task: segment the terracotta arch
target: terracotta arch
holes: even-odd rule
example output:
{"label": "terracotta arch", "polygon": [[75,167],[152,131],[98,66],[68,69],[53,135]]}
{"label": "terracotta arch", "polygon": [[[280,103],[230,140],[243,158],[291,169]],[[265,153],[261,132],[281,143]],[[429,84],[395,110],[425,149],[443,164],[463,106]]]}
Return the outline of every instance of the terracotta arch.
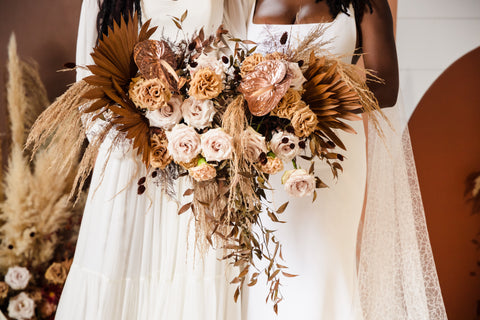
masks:
{"label": "terracotta arch", "polygon": [[479,253],[472,241],[480,230],[480,216],[471,216],[471,206],[466,203],[463,195],[465,178],[472,172],[480,170],[480,46],[458,60],[442,73],[425,94],[411,117],[409,124],[421,190],[435,259],[448,315],[450,320],[476,319],[477,302],[480,298],[480,265],[478,265]]}

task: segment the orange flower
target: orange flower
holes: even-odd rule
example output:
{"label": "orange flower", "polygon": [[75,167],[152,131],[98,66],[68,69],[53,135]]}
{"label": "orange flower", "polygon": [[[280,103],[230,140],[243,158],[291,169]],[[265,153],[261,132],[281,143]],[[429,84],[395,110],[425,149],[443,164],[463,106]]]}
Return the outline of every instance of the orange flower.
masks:
{"label": "orange flower", "polygon": [[206,99],[212,99],[216,97],[220,94],[223,89],[223,86],[221,76],[216,73],[210,68],[203,68],[195,72],[190,84],[189,95],[199,100]]}

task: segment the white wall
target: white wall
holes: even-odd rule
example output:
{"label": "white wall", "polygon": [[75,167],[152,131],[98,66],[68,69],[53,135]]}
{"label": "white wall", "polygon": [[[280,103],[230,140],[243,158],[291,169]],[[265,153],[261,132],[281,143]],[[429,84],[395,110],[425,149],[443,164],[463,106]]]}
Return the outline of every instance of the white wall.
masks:
{"label": "white wall", "polygon": [[397,29],[397,47],[399,59],[400,75],[400,83],[408,115],[412,112],[426,91],[434,81],[446,68],[463,55],[480,45],[480,0],[398,0]]}

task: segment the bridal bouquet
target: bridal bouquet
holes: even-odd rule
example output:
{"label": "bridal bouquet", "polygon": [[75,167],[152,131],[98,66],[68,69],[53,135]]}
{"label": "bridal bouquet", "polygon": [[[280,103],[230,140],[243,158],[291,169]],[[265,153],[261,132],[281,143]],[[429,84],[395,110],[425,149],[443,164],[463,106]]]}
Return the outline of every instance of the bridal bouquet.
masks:
{"label": "bridal bouquet", "polygon": [[[198,248],[206,250],[210,246],[225,250],[225,258],[240,270],[232,282],[238,286],[235,296],[237,300],[242,285],[255,285],[260,275],[265,272],[270,289],[267,299],[273,300],[275,311],[282,298],[279,290],[281,276],[292,277],[278,261],[283,259],[281,245],[272,231],[263,226],[262,219],[267,218],[280,223],[279,215],[287,208],[287,202],[274,209],[266,200],[266,192],[271,190],[270,175],[280,174],[285,190],[293,197],[317,197],[317,190],[327,187],[315,170],[314,159],[320,159],[335,178],[342,171],[340,150],[345,149],[337,130],[355,132],[344,120],[359,120],[358,111],[378,108],[375,100],[355,70],[334,57],[319,53],[314,41],[319,35],[314,33],[295,49],[287,46],[288,33],[271,41],[277,49],[266,55],[255,52],[254,42],[231,38],[236,47],[231,54],[224,54],[227,31],[220,27],[214,35],[206,36],[201,29],[191,38],[175,42],[149,39],[155,30],[146,22],[138,32],[138,18],[134,16],[114,27],[99,42],[92,54],[95,64],[87,67],[93,73],[71,89],[78,101],[69,105],[72,111],[81,103],[88,106],[81,109],[94,121],[104,121],[103,130],[89,146],[83,160],[84,170],[79,173],[79,182],[87,175],[99,146],[108,134],[114,136],[112,146],[128,141],[147,169],[147,175],[138,180],[139,197],[146,191],[149,180],[160,186],[172,197],[191,199],[179,209],[178,215],[191,211],[195,217],[196,241]],[[192,186],[181,195],[175,195],[171,181],[189,175]],[[311,165],[302,169],[297,162],[298,157],[310,161]],[[67,117],[65,109],[44,118],[54,122],[62,112]],[[173,20],[180,31],[186,14]],[[257,260],[268,261],[263,268],[256,264]]]}

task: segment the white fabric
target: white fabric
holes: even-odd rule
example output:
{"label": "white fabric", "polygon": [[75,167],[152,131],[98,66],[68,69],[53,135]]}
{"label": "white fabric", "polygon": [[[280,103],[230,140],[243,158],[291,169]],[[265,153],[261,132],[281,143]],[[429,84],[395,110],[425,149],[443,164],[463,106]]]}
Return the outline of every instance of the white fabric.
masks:
{"label": "white fabric", "polygon": [[[269,227],[277,230],[277,238],[281,242],[286,265],[291,269],[287,272],[300,275],[295,278],[284,278],[281,290],[284,300],[279,303],[279,316],[275,316],[271,304],[264,304],[267,291],[263,281],[259,280],[258,285],[251,288],[245,288],[243,320],[275,319],[336,320],[361,319],[358,307],[359,297],[356,279],[356,249],[357,231],[363,205],[366,176],[366,145],[363,121],[348,122],[357,131],[356,135],[340,132],[339,136],[346,145],[347,151],[340,152],[347,158],[342,162],[344,172],[337,181],[333,180],[330,168],[321,161],[317,160],[315,166],[316,173],[331,188],[319,190],[317,200],[312,204],[312,197],[293,199],[284,191],[280,181],[280,174],[273,176],[273,203],[277,207],[289,199],[290,203],[286,211],[281,217],[286,224],[268,223]],[[351,60],[356,41],[356,29],[354,15],[340,13],[333,22],[324,24],[326,31],[322,39],[330,41],[327,49],[333,54],[345,57],[346,61]],[[274,25],[253,24],[251,17],[248,29],[248,39],[259,43],[257,51],[265,53],[270,47],[262,42],[268,42],[272,35],[279,37],[287,30],[290,35],[291,46],[295,46],[298,40],[306,36],[318,24]],[[310,163],[299,159],[297,164],[308,171]],[[293,164],[286,164],[286,169],[293,169]]]}
{"label": "white fabric", "polygon": [[[137,180],[146,174],[144,167],[128,146],[113,151],[110,157],[107,151],[112,140],[107,139],[101,147],[96,163],[72,267],[59,303],[56,319],[123,320],[148,319],[191,320],[240,319],[240,305],[233,302],[233,286],[229,285],[231,270],[218,260],[222,253],[212,251],[202,260],[193,248],[194,237],[190,214],[177,215],[178,204],[162,194],[161,189],[148,182],[147,192],[141,196],[137,195]],[[222,22],[223,0],[202,1],[201,9],[197,0],[162,1],[145,0],[143,4],[144,19],[153,17],[152,24],[162,26],[166,36],[175,37],[176,33],[172,27],[171,16],[180,16],[187,8],[189,13],[184,27],[187,34],[203,26],[207,27],[207,32]],[[98,10],[97,0],[84,0],[82,7],[78,37],[77,64],[82,65],[93,63],[89,55],[95,45],[96,35],[95,21]],[[180,196],[188,187],[188,181],[181,179],[174,186]],[[79,70],[78,79],[89,73]],[[158,31],[153,37],[159,37]]]}

